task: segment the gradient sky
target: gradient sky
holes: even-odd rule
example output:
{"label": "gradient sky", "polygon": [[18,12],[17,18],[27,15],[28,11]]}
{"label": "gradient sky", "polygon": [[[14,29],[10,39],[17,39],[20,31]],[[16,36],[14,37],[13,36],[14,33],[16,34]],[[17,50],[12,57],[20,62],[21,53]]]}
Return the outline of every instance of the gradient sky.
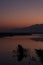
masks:
{"label": "gradient sky", "polygon": [[43,22],[43,0],[0,0],[0,28],[7,27],[5,28],[10,28],[15,27],[13,28],[22,27],[29,26],[35,24],[42,24]]}

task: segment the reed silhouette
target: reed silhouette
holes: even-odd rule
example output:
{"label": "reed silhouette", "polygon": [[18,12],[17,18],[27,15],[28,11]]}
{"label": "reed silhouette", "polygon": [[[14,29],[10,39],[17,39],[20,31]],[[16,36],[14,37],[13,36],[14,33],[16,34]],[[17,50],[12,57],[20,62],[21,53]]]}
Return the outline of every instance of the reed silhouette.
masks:
{"label": "reed silhouette", "polygon": [[43,50],[39,49],[40,50],[35,49],[35,50],[37,54],[40,58],[40,60],[43,64]]}
{"label": "reed silhouette", "polygon": [[13,52],[14,53],[13,56],[14,58],[16,54],[17,57],[17,60],[20,61],[25,57],[27,57],[27,49],[25,49],[22,47],[23,46],[18,44],[16,52],[15,51],[14,49]]}

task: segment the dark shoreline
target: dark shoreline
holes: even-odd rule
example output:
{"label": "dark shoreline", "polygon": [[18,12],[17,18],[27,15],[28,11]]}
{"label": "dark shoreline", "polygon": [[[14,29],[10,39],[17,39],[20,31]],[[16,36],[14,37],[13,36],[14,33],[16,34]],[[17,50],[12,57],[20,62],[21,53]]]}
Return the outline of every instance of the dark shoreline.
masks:
{"label": "dark shoreline", "polygon": [[29,35],[29,36],[33,34],[43,34],[43,33],[37,33],[34,32],[30,33],[0,33],[0,38],[7,37],[18,36],[24,36]]}
{"label": "dark shoreline", "polygon": [[0,33],[0,38],[6,37],[10,36],[8,37],[17,36],[21,36],[24,35],[22,36],[29,35],[33,35],[30,33]]}

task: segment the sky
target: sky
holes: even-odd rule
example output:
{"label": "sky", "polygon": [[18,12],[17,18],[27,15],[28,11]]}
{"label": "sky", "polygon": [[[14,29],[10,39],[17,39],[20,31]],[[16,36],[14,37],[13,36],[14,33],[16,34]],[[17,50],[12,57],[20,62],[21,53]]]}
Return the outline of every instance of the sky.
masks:
{"label": "sky", "polygon": [[36,24],[43,24],[43,0],[0,0],[0,28],[12,28],[25,27]]}

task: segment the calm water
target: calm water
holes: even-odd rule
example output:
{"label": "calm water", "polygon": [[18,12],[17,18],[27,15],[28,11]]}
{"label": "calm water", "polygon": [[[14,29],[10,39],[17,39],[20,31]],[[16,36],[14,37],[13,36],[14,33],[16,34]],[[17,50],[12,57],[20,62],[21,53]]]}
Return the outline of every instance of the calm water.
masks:
{"label": "calm water", "polygon": [[[37,53],[36,53],[35,49],[40,50],[40,49],[43,50],[43,35],[34,35],[30,36],[20,36],[10,37],[12,38],[8,37],[4,38],[0,38],[0,65],[37,65],[35,64],[39,65],[43,65],[43,61],[42,63],[41,60]],[[18,44],[22,45],[24,49],[25,48],[28,49],[28,53],[26,57],[22,57],[21,60],[17,60],[21,57],[18,57],[16,52],[13,52],[13,50],[17,50],[17,48]]]}

